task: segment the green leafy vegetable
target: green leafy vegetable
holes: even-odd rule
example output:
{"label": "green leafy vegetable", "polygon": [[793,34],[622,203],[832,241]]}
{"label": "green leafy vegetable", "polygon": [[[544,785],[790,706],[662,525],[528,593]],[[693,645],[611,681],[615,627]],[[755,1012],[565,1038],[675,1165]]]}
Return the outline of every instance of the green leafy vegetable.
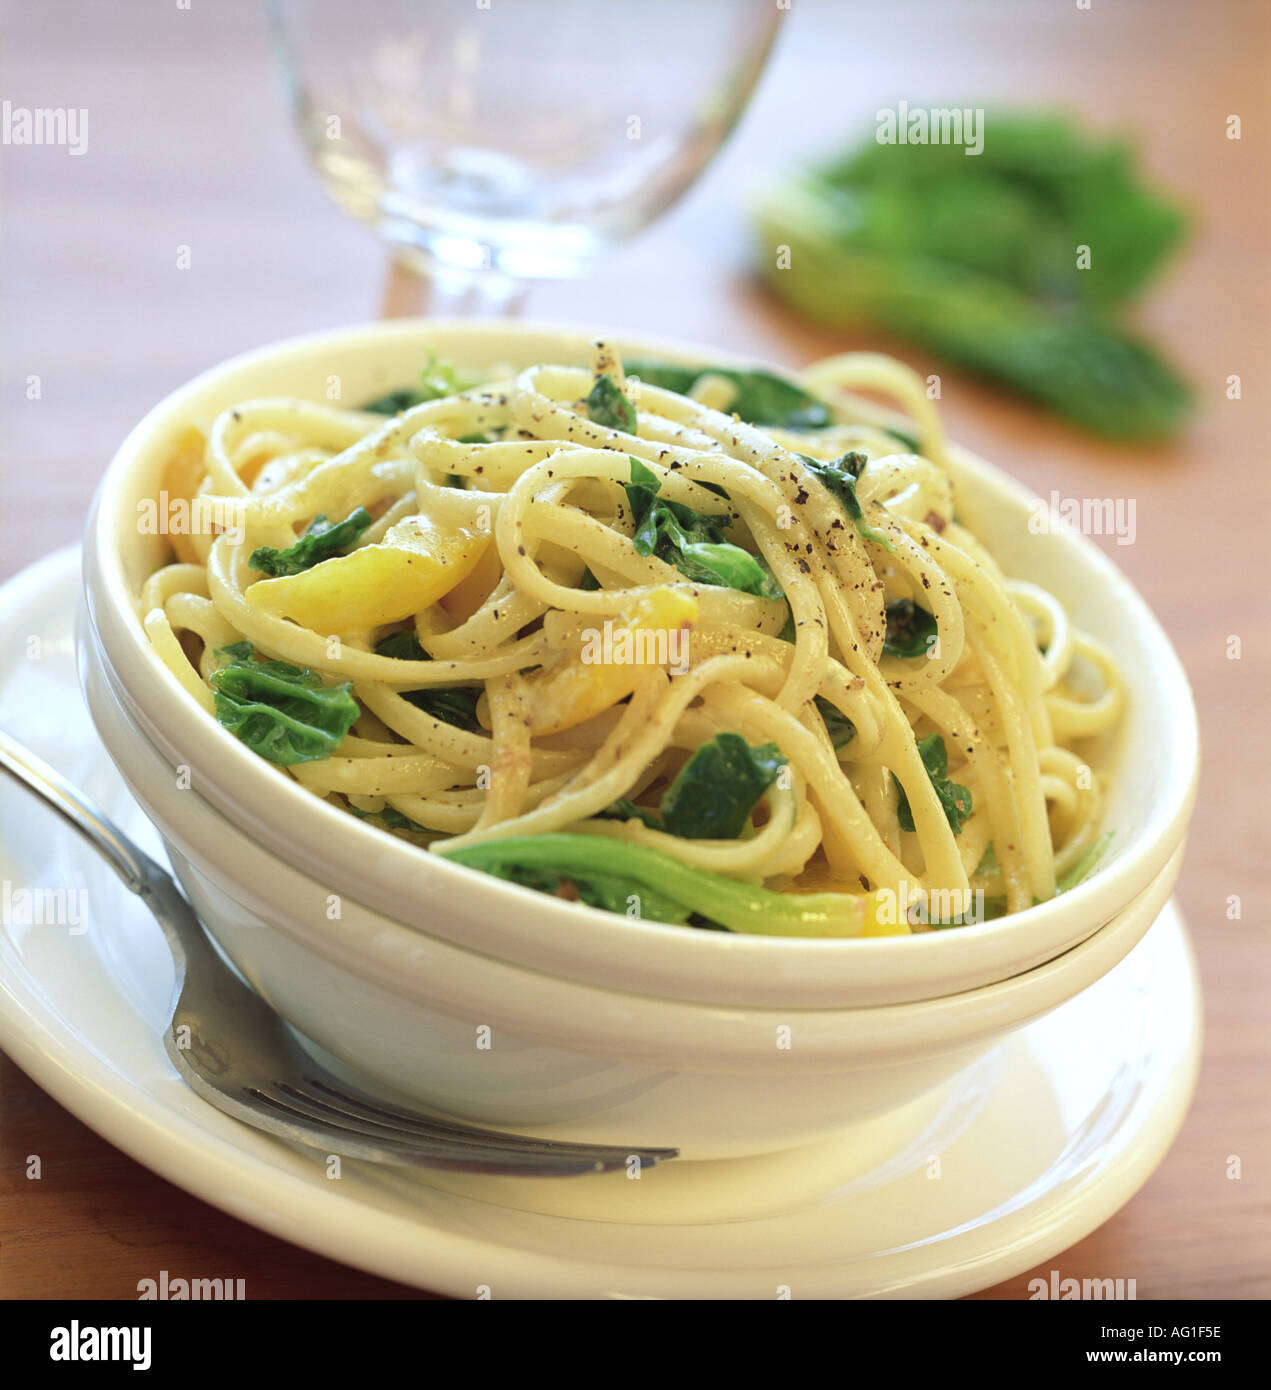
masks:
{"label": "green leafy vegetable", "polygon": [[883,649],[884,654],[904,658],[928,656],[938,633],[938,626],[932,614],[907,599],[899,599],[886,604],[886,633]]}
{"label": "green leafy vegetable", "polygon": [[830,491],[840,501],[859,534],[865,539],[872,541],[893,554],[895,547],[885,534],[869,525],[864,518],[864,512],[855,490],[856,480],[868,459],[866,455],[853,451],[831,461],[819,460],[803,454],[796,455],[804,464]]}
{"label": "green leafy vegetable", "polygon": [[352,681],[327,686],[314,670],[282,662],[257,659],[250,643],[242,642],[218,650],[216,656],[229,660],[210,675],[217,721],[263,758],[280,766],[326,759],[332,755],[359,716],[361,710],[352,695]]}
{"label": "green leafy vegetable", "polygon": [[830,425],[831,418],[826,405],[792,382],[763,370],[741,370],[723,367],[684,367],[669,363],[646,360],[634,360],[626,363],[626,372],[651,385],[686,395],[690,394],[698,380],[705,375],[723,377],[735,387],[735,394],[725,413],[735,414],[746,423],[794,429],[819,429]]}
{"label": "green leafy vegetable", "polygon": [[391,416],[423,403],[453,395],[478,384],[479,378],[467,373],[461,382],[459,373],[453,365],[430,354],[428,362],[421,373],[419,387],[403,388],[386,394],[362,405],[363,411]]}
{"label": "green leafy vegetable", "polygon": [[726,587],[771,599],[785,597],[763,558],[723,540],[725,519],[703,514],[686,505],[659,498],[660,480],[637,459],[631,458],[631,482],[625,488],[636,524],[634,544],[639,555],[654,555],[670,564],[692,581]]}
{"label": "green leafy vegetable", "polygon": [[585,402],[589,419],[596,424],[625,433],[635,435],[637,428],[637,413],[635,407],[613,378],[607,375],[599,375]]}
{"label": "green leafy vegetable", "polygon": [[626,912],[628,888],[639,900],[641,917],[652,920],[684,922],[690,913],[721,927],[742,933],[802,937],[840,937],[858,934],[862,923],[861,899],[840,893],[798,894],[780,893],[691,867],[654,849],[595,834],[560,833],[483,842],[439,851],[455,862],[550,893],[562,885],[574,885],[581,896],[587,891],[593,904]]}
{"label": "green leafy vegetable", "polygon": [[297,574],[343,551],[353,544],[372,522],[371,514],[360,505],[342,521],[332,525],[324,515],[317,516],[300,539],[288,548],[261,547],[254,550],[248,559],[249,566],[272,577]]}
{"label": "green leafy vegetable", "polygon": [[740,836],[761,796],[772,786],[787,760],[775,743],[752,747],[737,733],[722,732],[698,748],[685,764],[660,801],[666,828],[671,834],[693,839],[733,839]]}
{"label": "green leafy vegetable", "polygon": [[1170,365],[1119,323],[1119,310],[1156,275],[1183,239],[1186,218],[1176,203],[1144,184],[1122,142],[1087,135],[1063,116],[988,112],[981,155],[968,159],[958,144],[881,144],[871,135],[858,149],[818,169],[783,180],[764,203],[760,220],[764,244],[790,247],[789,268],[777,270],[771,254],[763,262],[773,289],[811,317],[853,330],[868,325],[911,339],[961,365],[997,379],[1094,432],[1132,441],[1175,434],[1193,410],[1193,394]]}
{"label": "green leafy vegetable", "polygon": [[[455,686],[451,687],[436,687],[400,692],[405,700],[436,719],[469,732],[485,733],[476,715],[476,708],[482,693],[482,687]],[[422,647],[413,631],[405,629],[389,635],[375,645],[376,654],[401,660],[424,661],[432,660]]]}
{"label": "green leafy vegetable", "polygon": [[602,813],[602,818],[626,820],[639,819],[646,825],[684,839],[737,839],[746,829],[755,806],[774,781],[787,761],[778,746],[772,743],[751,747],[741,735],[725,731],[697,748],[660,800],[660,816],[625,799],[614,802]]}
{"label": "green leafy vegetable", "polygon": [[457,686],[425,689],[403,693],[403,698],[434,718],[450,725],[472,733],[485,733],[475,713],[483,690],[478,687],[461,687]]}
{"label": "green leafy vegetable", "polygon": [[393,633],[379,641],[374,648],[376,654],[400,660],[425,661],[432,659],[422,647],[414,631],[408,628]]}
{"label": "green leafy vegetable", "polygon": [[[948,776],[947,754],[943,738],[935,732],[918,742],[917,747],[930,781],[935,790],[950,825],[955,834],[960,834],[962,822],[968,820],[972,813],[972,796],[967,788],[951,781]],[[909,801],[902,784],[893,774],[893,779],[899,795],[898,818],[901,829],[912,832],[915,826]]]}
{"label": "green leafy vegetable", "polygon": [[823,697],[815,696],[815,706],[821,714],[832,743],[836,750],[846,746],[856,735],[855,726],[837,707]]}

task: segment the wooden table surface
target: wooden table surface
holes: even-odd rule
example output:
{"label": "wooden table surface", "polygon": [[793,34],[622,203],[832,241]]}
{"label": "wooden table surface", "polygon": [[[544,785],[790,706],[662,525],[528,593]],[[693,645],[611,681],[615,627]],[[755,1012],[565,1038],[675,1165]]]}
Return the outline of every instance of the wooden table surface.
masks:
{"label": "wooden table surface", "polygon": [[[1190,921],[1204,980],[1208,1032],[1198,1094],[1174,1148],[1143,1190],[1109,1223],[1043,1267],[1071,1277],[1135,1277],[1140,1298],[1271,1295],[1271,1115],[1266,1088],[1271,972],[1262,907],[1271,888],[1268,818],[1270,631],[1266,594],[1271,288],[1267,170],[1271,7],[1249,3],[1092,2],[836,4],[796,0],[774,62],[733,142],[691,195],[646,236],[609,257],[590,281],[538,288],[531,315],[699,339],[793,364],[853,343],[800,322],[756,287],[749,274],[744,202],[770,169],[869,127],[880,105],[1054,101],[1138,131],[1149,167],[1191,203],[1198,223],[1191,245],[1141,317],[1195,379],[1205,409],[1187,437],[1168,449],[1132,450],[1095,442],[941,366],[944,411],[953,436],[1014,471],[1038,491],[1136,499],[1136,543],[1111,550],[1170,631],[1195,684],[1204,740],[1204,782],[1177,897]],[[17,104],[87,107],[88,151],[5,147],[0,224],[3,431],[0,435],[0,579],[77,536],[101,469],[128,428],[171,387],[233,352],[299,332],[374,316],[384,261],[375,239],[328,202],[289,132],[256,3],[0,3],[4,33],[0,94]],[[158,1271],[241,1271],[251,1298],[418,1296],[289,1246],[198,1202],[107,1146],[3,1059],[0,1089],[0,1297],[135,1297],[137,1280]],[[1027,1273],[979,1297],[1026,1298]],[[42,1154],[46,1179],[25,1181],[25,1156]],[[1242,637],[1242,659],[1228,659],[1228,636]],[[1242,139],[1226,138],[1231,115],[1242,118]],[[1241,400],[1227,398],[1230,375],[1242,378]],[[925,373],[939,364],[900,348]],[[27,400],[29,376],[40,377],[41,399]],[[190,247],[190,269],[176,268],[179,245]],[[1243,902],[1241,921],[1227,918],[1232,895]]]}

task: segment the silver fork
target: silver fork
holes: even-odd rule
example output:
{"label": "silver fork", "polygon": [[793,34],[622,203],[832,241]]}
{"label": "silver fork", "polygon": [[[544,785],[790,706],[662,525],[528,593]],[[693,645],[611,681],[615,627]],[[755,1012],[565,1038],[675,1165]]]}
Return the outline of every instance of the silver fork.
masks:
{"label": "silver fork", "polygon": [[527,1176],[570,1176],[620,1168],[637,1159],[642,1168],[679,1155],[674,1148],[630,1148],[542,1140],[441,1119],[384,1102],[350,1086],[306,1055],[277,1014],[221,961],[172,877],[134,844],[84,794],[28,750],[0,730],[0,767],[42,798],[91,844],[154,915],[170,946],[176,966],[172,1013],[163,1037],[166,1052],[182,1077],[203,1099],[236,1118],[269,1133],[329,1153],[385,1164]]}

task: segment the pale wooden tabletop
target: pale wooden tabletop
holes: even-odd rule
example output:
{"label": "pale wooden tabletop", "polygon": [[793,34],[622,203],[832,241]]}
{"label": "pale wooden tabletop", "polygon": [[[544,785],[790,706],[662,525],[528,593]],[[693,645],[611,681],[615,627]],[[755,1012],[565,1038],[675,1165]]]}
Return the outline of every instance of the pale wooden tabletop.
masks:
{"label": "pale wooden tabletop", "polygon": [[[1267,172],[1271,11],[1262,4],[1046,0],[1002,6],[979,0],[842,4],[796,0],[777,57],[734,141],[692,194],[649,234],[606,260],[589,282],[543,286],[530,301],[533,316],[697,339],[793,364],[854,343],[806,326],[767,298],[748,276],[744,202],[769,169],[870,126],[876,108],[898,102],[1055,101],[1139,132],[1149,167],[1190,201],[1199,224],[1190,248],[1142,316],[1196,381],[1205,410],[1186,438],[1169,449],[1131,450],[1099,444],[942,367],[950,433],[1046,493],[1136,499],[1136,543],[1111,549],[1170,631],[1195,684],[1204,741],[1203,787],[1177,897],[1189,918],[1204,978],[1207,1036],[1200,1088],[1183,1131],[1160,1169],[1123,1211],[1039,1272],[1137,1279],[1138,1298],[1271,1295],[1271,1117],[1267,1087],[1271,969],[1261,908],[1271,887],[1267,783],[1271,633],[1266,596],[1271,287]],[[172,386],[234,352],[299,332],[374,316],[384,260],[375,240],[327,201],[288,130],[256,3],[0,4],[5,30],[0,92],[15,104],[88,107],[88,151],[5,147],[0,258],[4,409],[0,477],[0,579],[77,536],[100,471],[127,429]],[[297,1250],[205,1206],[110,1148],[0,1058],[0,1297],[136,1297],[137,1281],[159,1270],[241,1273],[253,1298],[417,1296],[407,1290]],[[979,1297],[1026,1298],[1027,1273]],[[41,1153],[46,1179],[25,1181],[25,1158]],[[1242,637],[1242,659],[1227,658],[1228,636]],[[1227,399],[1228,376],[1241,377],[1242,399]],[[191,269],[177,270],[179,245],[191,247]],[[29,376],[41,378],[41,400],[26,399]],[[1242,139],[1226,138],[1231,115],[1242,118]],[[1242,920],[1227,919],[1232,894],[1243,902]],[[923,372],[938,365],[901,347]]]}

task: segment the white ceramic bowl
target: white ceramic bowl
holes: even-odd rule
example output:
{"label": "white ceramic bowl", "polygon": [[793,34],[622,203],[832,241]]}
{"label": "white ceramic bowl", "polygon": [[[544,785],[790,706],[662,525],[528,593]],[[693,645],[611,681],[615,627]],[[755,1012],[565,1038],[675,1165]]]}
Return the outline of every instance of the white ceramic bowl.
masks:
{"label": "white ceramic bowl", "polygon": [[319,1050],[375,1089],[482,1123],[592,1142],[678,1146],[688,1158],[725,1157],[790,1147],[884,1114],[902,1113],[1017,1028],[1075,996],[1119,962],[1147,931],[1168,898],[1182,858],[1180,846],[1147,889],[1104,927],[1058,959],[1003,982],[935,1000],[855,1009],[728,1008],[605,989],[493,958],[419,931],[350,900],[333,904],[327,883],[281,861],[248,829],[224,817],[206,799],[180,787],[166,758],[140,734],[110,684],[95,645],[81,624],[81,669],[97,726],[140,806],[159,827],[186,894],[217,943],[258,991]]}
{"label": "white ceramic bowl", "polygon": [[[992,546],[1008,572],[1044,584],[1065,602],[1076,621],[1111,648],[1129,683],[1128,711],[1103,760],[1112,778],[1105,823],[1117,832],[1108,860],[1088,882],[1058,899],[1004,920],[915,937],[828,941],[751,937],[639,922],[533,893],[425,853],[329,807],[252,753],[192,703],[150,648],[135,611],[140,584],[161,558],[164,538],[138,534],[138,502],[155,494],[164,460],[183,428],[247,397],[278,394],[325,399],[331,378],[338,378],[344,399],[354,403],[410,381],[430,349],[464,367],[587,361],[588,332],[540,326],[415,321],[380,324],[305,337],[237,358],[206,373],[164,400],[132,432],[109,467],[90,518],[85,544],[86,646],[104,679],[88,688],[93,711],[114,760],[126,767],[133,740],[151,741],[170,768],[189,767],[195,793],[283,867],[351,903],[416,929],[431,936],[552,976],[665,999],[762,1008],[831,1009],[899,1003],[967,991],[1029,970],[1083,941],[1160,880],[1183,837],[1194,797],[1197,763],[1195,715],[1186,679],[1168,641],[1140,597],[1095,546],[1077,535],[1028,533],[1029,492],[994,468],[962,452],[954,458],[960,513]],[[611,335],[632,352],[700,363],[728,357],[715,350]],[[96,690],[111,689],[125,714],[123,726],[102,719]],[[223,862],[213,879],[228,891],[236,882]]]}

